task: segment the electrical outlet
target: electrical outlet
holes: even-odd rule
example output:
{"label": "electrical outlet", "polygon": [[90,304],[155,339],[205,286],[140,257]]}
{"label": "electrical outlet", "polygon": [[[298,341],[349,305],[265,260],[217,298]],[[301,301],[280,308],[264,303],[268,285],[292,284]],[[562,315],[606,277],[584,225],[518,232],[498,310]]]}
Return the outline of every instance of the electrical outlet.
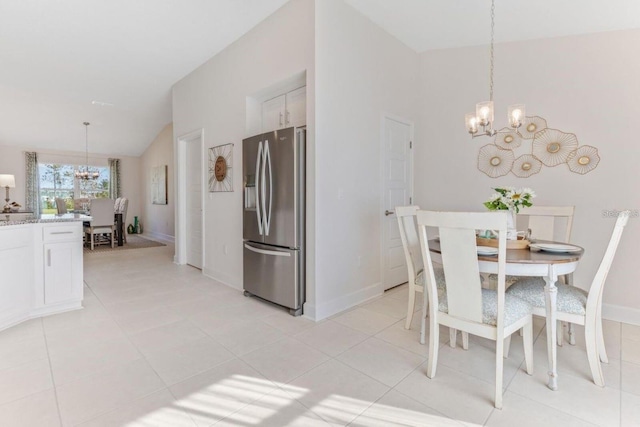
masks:
{"label": "electrical outlet", "polygon": [[226,255],[228,255],[228,248],[226,244],[224,245],[223,246],[223,253]]}
{"label": "electrical outlet", "polygon": [[344,197],[344,190],[341,188],[338,189],[338,194],[337,196],[338,200],[342,200]]}
{"label": "electrical outlet", "polygon": [[357,266],[360,267],[362,266],[362,256],[358,256],[357,259]]}

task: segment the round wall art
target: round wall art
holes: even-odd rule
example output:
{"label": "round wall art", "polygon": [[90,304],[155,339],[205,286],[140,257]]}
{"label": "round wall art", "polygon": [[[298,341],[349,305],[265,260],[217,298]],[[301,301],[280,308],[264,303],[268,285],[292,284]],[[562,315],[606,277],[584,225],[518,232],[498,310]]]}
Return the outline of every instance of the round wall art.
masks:
{"label": "round wall art", "polygon": [[214,147],[209,149],[209,192],[229,192],[233,191],[232,180],[233,154],[233,144],[226,144]]}

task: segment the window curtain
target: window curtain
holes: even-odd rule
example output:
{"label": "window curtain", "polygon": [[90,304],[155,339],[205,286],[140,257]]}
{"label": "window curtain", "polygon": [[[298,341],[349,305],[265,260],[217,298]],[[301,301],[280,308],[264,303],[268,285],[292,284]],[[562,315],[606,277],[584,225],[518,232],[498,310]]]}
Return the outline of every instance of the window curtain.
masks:
{"label": "window curtain", "polygon": [[34,215],[39,216],[41,212],[40,194],[39,177],[37,153],[35,152],[25,152],[26,170],[26,183],[25,206],[26,210],[34,212]]}
{"label": "window curtain", "polygon": [[120,159],[109,158],[108,161],[109,165],[110,177],[110,183],[109,196],[112,200],[121,197]]}

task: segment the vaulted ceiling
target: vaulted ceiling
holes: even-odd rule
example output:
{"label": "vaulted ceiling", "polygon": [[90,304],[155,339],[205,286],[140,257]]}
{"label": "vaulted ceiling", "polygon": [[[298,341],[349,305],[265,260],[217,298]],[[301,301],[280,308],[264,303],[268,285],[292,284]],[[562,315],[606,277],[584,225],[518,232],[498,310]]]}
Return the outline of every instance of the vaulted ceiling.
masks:
{"label": "vaulted ceiling", "polygon": [[[0,145],[17,145],[34,148],[84,151],[85,138],[83,122],[89,120],[89,152],[116,155],[140,155],[161,129],[171,121],[171,85],[223,49],[283,5],[285,0],[0,0]],[[344,0],[417,52],[433,49],[485,44],[489,41],[489,0]],[[640,28],[640,0],[496,0],[496,42],[502,42],[633,28]]]}

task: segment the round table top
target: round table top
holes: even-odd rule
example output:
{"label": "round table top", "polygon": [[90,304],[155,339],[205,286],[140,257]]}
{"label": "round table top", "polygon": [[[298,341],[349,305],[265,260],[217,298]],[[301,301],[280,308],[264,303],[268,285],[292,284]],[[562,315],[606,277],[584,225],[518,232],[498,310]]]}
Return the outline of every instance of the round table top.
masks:
{"label": "round table top", "polygon": [[[506,263],[533,264],[557,264],[575,262],[579,261],[584,253],[584,249],[578,246],[571,244],[572,246],[576,246],[580,251],[569,253],[555,253],[538,250],[538,251],[527,249],[508,249],[506,252]],[[430,252],[441,253],[440,244],[439,240],[428,240]],[[498,262],[498,256],[485,256],[479,255],[478,260],[487,261]],[[567,243],[537,240],[531,243],[548,243],[565,244]]]}

